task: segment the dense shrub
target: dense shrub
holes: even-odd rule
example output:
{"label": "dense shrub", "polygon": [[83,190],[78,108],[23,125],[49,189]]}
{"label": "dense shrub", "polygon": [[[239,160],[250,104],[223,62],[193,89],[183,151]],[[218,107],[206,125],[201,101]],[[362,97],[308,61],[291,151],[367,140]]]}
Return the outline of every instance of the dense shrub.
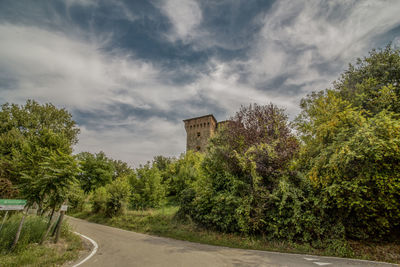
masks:
{"label": "dense shrub", "polygon": [[198,223],[224,231],[240,231],[248,234],[253,233],[262,233],[268,235],[273,229],[266,228],[267,222],[278,219],[269,217],[269,209],[273,207],[272,196],[283,178],[291,174],[288,168],[291,161],[296,154],[299,146],[295,137],[291,134],[287,119],[282,110],[271,104],[266,106],[252,105],[248,107],[242,107],[226,128],[220,129],[218,134],[211,139],[207,154],[202,164],[202,177],[182,193],[181,213],[188,214]]}
{"label": "dense shrub", "polygon": [[141,208],[147,208],[158,207],[164,203],[166,199],[165,196],[165,188],[162,182],[161,174],[157,167],[151,167],[150,164],[145,164],[147,165],[142,166],[136,170],[136,174],[129,175],[128,178],[132,191],[131,202],[131,206],[136,209]]}
{"label": "dense shrub", "polygon": [[115,180],[110,184],[106,186],[107,197],[106,198],[106,205],[105,212],[107,216],[112,217],[116,215],[122,214],[126,208],[131,193],[129,184],[126,177],[120,177]]}
{"label": "dense shrub", "polygon": [[68,210],[72,212],[78,212],[82,211],[86,198],[86,196],[83,190],[81,189],[80,184],[76,183],[74,183],[71,187],[68,193],[68,202],[69,208]]}
{"label": "dense shrub", "polygon": [[90,201],[92,205],[92,212],[95,213],[105,213],[106,209],[107,197],[107,192],[105,187],[99,187],[91,194]]}
{"label": "dense shrub", "polygon": [[179,198],[182,191],[186,189],[189,185],[198,179],[201,174],[201,164],[203,160],[204,156],[203,154],[191,151],[189,151],[186,153],[181,155],[179,159],[171,162],[165,167],[161,174],[163,177],[168,196],[175,196]]}
{"label": "dense shrub", "polygon": [[389,47],[384,50],[372,51],[369,57],[358,61],[356,66],[351,66],[336,84],[334,90],[328,90],[310,95],[301,102],[302,112],[297,119],[297,126],[305,145],[302,150],[300,160],[301,169],[313,183],[320,193],[321,205],[328,207],[333,216],[337,216],[344,226],[348,237],[364,239],[369,238],[380,238],[393,232],[399,226],[400,218],[400,177],[399,173],[400,151],[400,121],[399,106],[397,100],[400,95],[399,83],[400,79],[400,52]]}

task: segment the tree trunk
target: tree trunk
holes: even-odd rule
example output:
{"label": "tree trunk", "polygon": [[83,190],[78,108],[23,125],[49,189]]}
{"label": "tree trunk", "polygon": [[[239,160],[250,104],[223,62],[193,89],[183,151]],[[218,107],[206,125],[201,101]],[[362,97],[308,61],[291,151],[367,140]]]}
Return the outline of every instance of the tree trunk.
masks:
{"label": "tree trunk", "polygon": [[48,222],[47,227],[46,233],[45,233],[40,242],[41,245],[46,239],[51,229],[52,224],[51,222],[55,211],[55,207],[54,205]]}
{"label": "tree trunk", "polygon": [[54,243],[57,243],[58,242],[61,230],[62,222],[64,215],[65,211],[61,211],[60,213],[60,217],[57,228],[56,229],[56,234],[55,238]]}

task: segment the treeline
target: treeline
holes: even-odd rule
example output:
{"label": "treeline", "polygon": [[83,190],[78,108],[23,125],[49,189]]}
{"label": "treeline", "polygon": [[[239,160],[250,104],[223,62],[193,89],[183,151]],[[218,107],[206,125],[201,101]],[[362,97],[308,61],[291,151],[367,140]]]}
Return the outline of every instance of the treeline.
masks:
{"label": "treeline", "polygon": [[1,194],[18,195],[39,204],[40,210],[52,209],[67,199],[72,209],[79,212],[88,203],[92,212],[112,217],[121,214],[127,209],[143,209],[160,207],[168,203],[174,203],[180,206],[177,217],[183,220],[189,219],[202,226],[225,232],[235,232],[247,235],[261,235],[268,238],[311,243],[316,246],[327,242],[339,250],[346,239],[386,240],[399,237],[400,210],[400,52],[388,46],[384,49],[371,51],[368,57],[360,59],[346,70],[330,89],[310,94],[301,101],[301,112],[293,122],[289,122],[284,110],[272,104],[261,106],[256,104],[243,107],[231,118],[231,122],[211,138],[206,153],[202,154],[189,151],[178,158],[156,157],[152,161],[134,170],[125,163],[108,158],[101,152],[97,154],[83,153],[73,156],[71,146],[76,143],[78,131],[68,112],[48,104],[43,106],[29,100],[25,106],[3,104],[1,113],[0,154]]}

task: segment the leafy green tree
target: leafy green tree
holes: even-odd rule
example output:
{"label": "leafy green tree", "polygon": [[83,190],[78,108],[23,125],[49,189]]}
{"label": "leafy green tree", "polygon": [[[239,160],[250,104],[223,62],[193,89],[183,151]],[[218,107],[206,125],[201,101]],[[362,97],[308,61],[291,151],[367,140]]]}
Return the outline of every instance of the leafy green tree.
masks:
{"label": "leafy green tree", "polygon": [[125,177],[133,173],[134,171],[126,162],[119,160],[114,160],[110,159],[114,167],[115,172],[114,170],[113,180],[114,180],[120,177]]}
{"label": "leafy green tree", "polygon": [[201,164],[203,160],[204,156],[203,154],[194,152],[189,150],[186,154],[181,154],[180,158],[167,164],[162,172],[162,176],[165,180],[164,183],[167,188],[167,194],[170,196],[179,196],[183,190],[184,190],[192,183],[197,180],[201,173]]}
{"label": "leafy green tree", "polygon": [[18,185],[21,175],[20,171],[21,165],[15,158],[23,154],[22,150],[27,146],[31,146],[31,153],[38,153],[38,155],[31,154],[32,159],[40,161],[29,162],[29,165],[22,166],[24,170],[37,168],[43,156],[49,156],[50,151],[58,150],[69,155],[72,151],[72,146],[77,143],[79,130],[74,122],[70,113],[64,109],[59,109],[51,104],[47,104],[41,105],[37,102],[33,100],[28,100],[25,105],[7,104],[1,105],[0,118],[0,168],[1,176],[10,180],[13,184]]}
{"label": "leafy green tree", "polygon": [[100,153],[94,154],[87,152],[83,152],[77,155],[77,158],[80,162],[80,166],[81,172],[78,176],[82,189],[87,193],[92,191],[99,187],[104,186],[110,183],[115,175],[116,171],[115,166],[111,160],[106,157],[105,153],[101,151]]}
{"label": "leafy green tree", "polygon": [[368,111],[370,116],[378,113],[384,109],[400,114],[400,50],[392,48],[390,44],[383,49],[375,49],[370,52],[368,57],[358,58],[355,65],[349,64],[349,68],[344,72],[339,80],[334,83],[334,91],[338,93],[342,99],[349,101],[355,107]]}
{"label": "leafy green tree", "polygon": [[166,198],[165,197],[165,188],[162,183],[161,174],[157,167],[150,167],[149,163],[137,169],[135,174],[129,176],[128,178],[132,189],[131,206],[135,208],[151,208],[158,207],[165,203]]}
{"label": "leafy green tree", "polygon": [[181,211],[190,216],[198,223],[224,231],[240,231],[248,233],[265,233],[266,222],[270,219],[266,217],[269,197],[283,177],[290,175],[288,168],[293,158],[297,154],[299,146],[297,139],[291,132],[284,112],[272,104],[264,106],[255,105],[247,107],[242,107],[231,120],[228,126],[220,129],[217,135],[210,140],[210,145],[202,164],[202,174],[196,182],[182,193],[182,200]]}
{"label": "leafy green tree", "polygon": [[106,203],[106,207],[105,211],[107,216],[112,217],[123,213],[128,203],[131,193],[130,186],[128,181],[126,177],[119,177],[110,184],[106,185],[107,197]]}
{"label": "leafy green tree", "polygon": [[68,192],[72,184],[76,181],[76,177],[79,171],[78,165],[73,156],[64,153],[60,151],[52,151],[49,156],[42,159],[38,167],[33,170],[30,169],[21,171],[22,175],[20,185],[20,190],[23,196],[28,200],[29,204],[38,203],[40,208],[45,203],[54,210],[66,200]]}
{"label": "leafy green tree", "polygon": [[320,193],[321,201],[331,215],[341,220],[346,229],[347,236],[354,238],[378,238],[393,231],[399,225],[400,217],[400,190],[399,165],[400,151],[399,106],[396,100],[398,96],[399,60],[399,51],[388,48],[378,51],[374,50],[370,53],[370,57],[358,60],[356,67],[350,66],[348,70],[336,84],[334,89],[311,94],[301,102],[302,111],[297,119],[298,130],[304,143],[298,163],[299,169],[303,171]]}
{"label": "leafy green tree", "polygon": [[108,196],[106,189],[104,186],[96,188],[93,192],[91,192],[90,198],[90,202],[92,205],[92,212],[95,213],[105,213],[106,209],[107,198]]}
{"label": "leafy green tree", "polygon": [[87,198],[87,196],[82,189],[78,181],[76,180],[72,185],[69,190],[67,195],[69,208],[68,207],[68,211],[77,212],[83,211],[83,207]]}

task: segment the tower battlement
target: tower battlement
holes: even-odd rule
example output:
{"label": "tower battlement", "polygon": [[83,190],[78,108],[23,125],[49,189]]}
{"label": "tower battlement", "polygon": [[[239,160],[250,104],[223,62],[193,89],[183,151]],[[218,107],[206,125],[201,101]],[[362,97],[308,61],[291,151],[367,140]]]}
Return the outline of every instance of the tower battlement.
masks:
{"label": "tower battlement", "polygon": [[202,116],[183,120],[185,128],[187,134],[186,151],[192,150],[195,151],[204,152],[208,143],[208,139],[213,136],[216,132],[219,126],[226,125],[230,121],[223,121],[219,123],[217,121],[213,115],[210,114]]}

